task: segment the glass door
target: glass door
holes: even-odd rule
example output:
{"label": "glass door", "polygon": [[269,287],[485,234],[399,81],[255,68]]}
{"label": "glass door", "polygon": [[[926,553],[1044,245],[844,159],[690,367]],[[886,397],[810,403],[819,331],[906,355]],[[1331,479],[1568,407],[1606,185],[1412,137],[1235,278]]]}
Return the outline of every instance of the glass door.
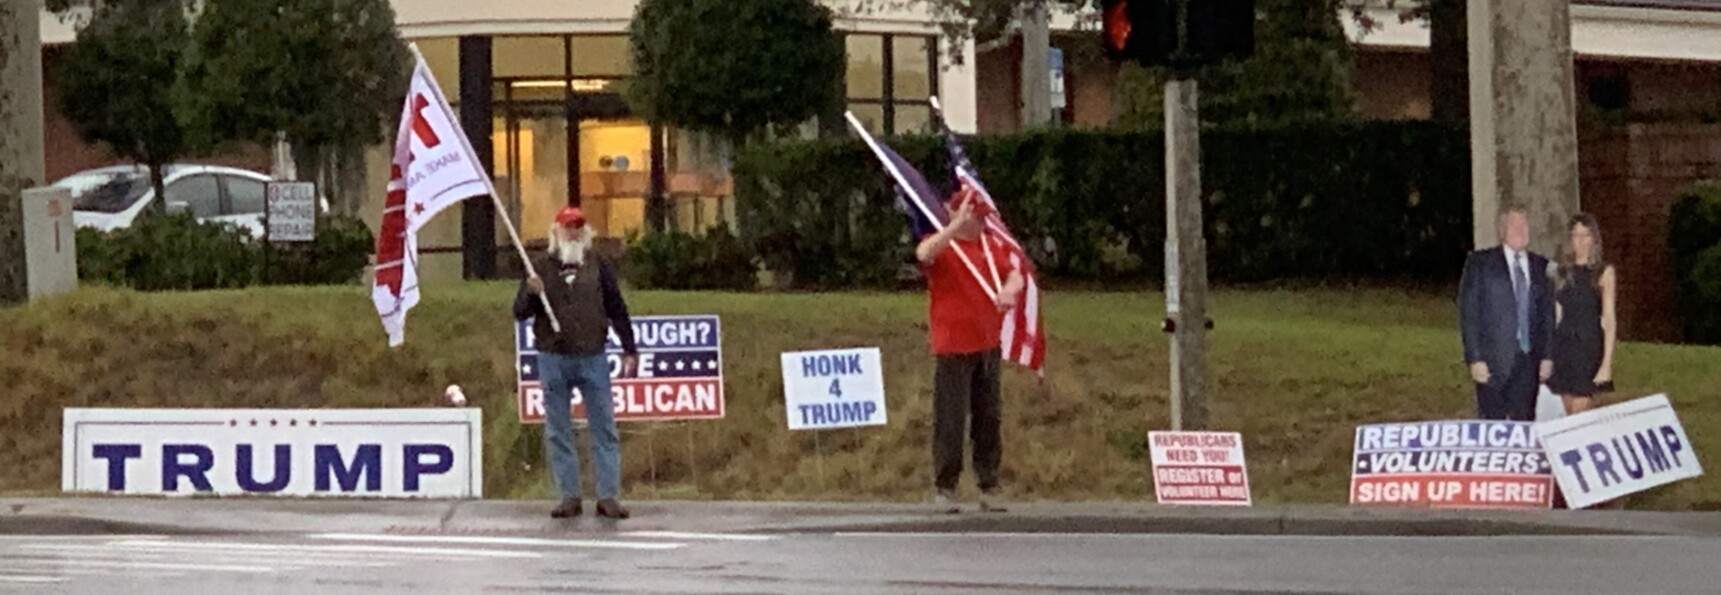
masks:
{"label": "glass door", "polygon": [[[523,242],[545,241],[556,212],[569,203],[569,131],[562,98],[565,82],[553,80],[517,80],[500,83],[506,93],[497,112],[502,121],[497,133],[500,144],[496,151],[498,189]],[[501,229],[502,239],[506,241],[506,231]]]}
{"label": "glass door", "polygon": [[643,231],[646,201],[650,193],[650,141],[651,129],[643,120],[628,118],[594,118],[580,120],[578,136],[578,166],[581,200],[600,237],[625,238],[629,232]]}

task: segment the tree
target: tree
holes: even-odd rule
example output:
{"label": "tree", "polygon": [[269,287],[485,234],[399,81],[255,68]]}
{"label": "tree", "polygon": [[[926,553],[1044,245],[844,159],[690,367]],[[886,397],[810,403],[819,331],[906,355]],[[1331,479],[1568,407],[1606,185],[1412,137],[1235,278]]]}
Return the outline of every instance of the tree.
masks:
{"label": "tree", "polygon": [[844,49],[833,30],[831,10],[811,0],[641,0],[629,29],[636,72],[625,95],[631,107],[651,122],[716,134],[738,143],[770,126],[798,125],[821,113],[841,98],[839,88],[844,65]]}
{"label": "tree", "polygon": [[113,155],[148,166],[157,199],[150,208],[165,213],[162,166],[187,153],[187,143],[173,106],[173,89],[189,38],[183,0],[130,0],[99,5],[66,55],[58,73],[58,106],[86,143],[104,143]]}
{"label": "tree", "polygon": [[[205,149],[225,143],[247,141],[272,146],[280,137],[295,146],[295,153],[313,164],[300,178],[329,175],[336,154],[383,141],[406,88],[410,55],[396,28],[394,12],[386,0],[282,0],[274,3],[251,0],[207,0],[196,24],[178,92],[181,114],[194,134],[197,146]],[[336,199],[342,210],[356,210],[355,201]]]}
{"label": "tree", "polygon": [[[797,125],[820,115],[840,111],[845,50],[833,28],[831,10],[813,0],[641,0],[629,28],[635,74],[624,94],[631,108],[654,125],[670,125],[723,138],[735,149],[769,127]],[[653,196],[648,207],[648,223],[654,230],[666,226],[669,211],[661,196]]]}
{"label": "tree", "polygon": [[[1262,16],[1256,25],[1256,46],[1254,54],[1246,60],[1205,67],[1196,76],[1201,85],[1201,120],[1212,123],[1256,125],[1346,119],[1355,116],[1355,99],[1351,79],[1352,51],[1342,29],[1340,7],[1345,0],[1258,0],[1257,8]],[[1123,107],[1119,122],[1126,127],[1157,128],[1163,120],[1162,86],[1169,72],[1162,68],[1143,69],[1126,65],[1116,96]]]}
{"label": "tree", "polygon": [[43,175],[42,92],[38,5],[32,1],[0,0],[0,306],[28,300],[24,266],[23,214],[19,210],[19,194],[25,189],[40,183]]}

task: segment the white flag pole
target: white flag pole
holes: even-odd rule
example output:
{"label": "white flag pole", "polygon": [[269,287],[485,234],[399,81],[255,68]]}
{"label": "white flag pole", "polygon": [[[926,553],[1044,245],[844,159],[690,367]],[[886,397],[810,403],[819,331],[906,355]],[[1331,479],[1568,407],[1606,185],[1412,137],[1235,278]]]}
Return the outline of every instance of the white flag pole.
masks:
{"label": "white flag pole", "polygon": [[[851,111],[845,111],[845,117],[881,161],[887,170],[902,188],[920,198],[915,205],[940,232],[944,229],[944,225],[929,210],[925,205],[926,197],[919,197],[918,192],[907,183],[903,175],[890,160],[886,158],[875,141]],[[955,248],[955,252],[983,290],[996,303],[998,299],[997,291],[987,284],[978,269],[964,252]]]}
{"label": "white flag pole", "polygon": [[[496,211],[504,220],[512,242],[529,277],[541,280],[531,262],[505,206],[500,201],[488,170],[483,167],[477,167],[478,172],[482,178]],[[458,118],[452,112],[448,101],[427,65],[415,42],[408,44],[416,59],[415,69],[423,66],[426,76],[431,82],[431,89],[437,96],[439,106],[445,113],[449,122],[456,124],[456,134],[467,154],[476,157],[476,153],[471,144],[463,128],[458,125]],[[540,301],[555,331],[560,333],[561,327],[545,292],[539,292]]]}

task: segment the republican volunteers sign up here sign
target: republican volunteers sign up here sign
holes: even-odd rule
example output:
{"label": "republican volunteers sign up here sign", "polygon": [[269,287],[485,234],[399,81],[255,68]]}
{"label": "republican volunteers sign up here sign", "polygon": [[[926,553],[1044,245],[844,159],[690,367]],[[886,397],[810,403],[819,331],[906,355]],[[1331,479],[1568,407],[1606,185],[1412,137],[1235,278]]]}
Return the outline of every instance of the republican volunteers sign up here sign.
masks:
{"label": "republican volunteers sign up here sign", "polygon": [[1350,503],[1448,507],[1551,508],[1553,480],[1550,465],[1528,422],[1466,420],[1359,425],[1355,439]]}
{"label": "republican volunteers sign up here sign", "polygon": [[[692,315],[688,316],[641,316],[632,319],[639,356],[638,378],[622,378],[620,339],[610,330],[605,348],[611,372],[611,389],[617,421],[634,421],[720,418],[724,416],[724,404],[720,324],[716,315]],[[532,319],[515,324],[518,382],[518,407],[520,423],[543,423],[543,389],[534,342]],[[572,415],[577,420],[584,420],[583,396],[575,389],[572,393]]]}

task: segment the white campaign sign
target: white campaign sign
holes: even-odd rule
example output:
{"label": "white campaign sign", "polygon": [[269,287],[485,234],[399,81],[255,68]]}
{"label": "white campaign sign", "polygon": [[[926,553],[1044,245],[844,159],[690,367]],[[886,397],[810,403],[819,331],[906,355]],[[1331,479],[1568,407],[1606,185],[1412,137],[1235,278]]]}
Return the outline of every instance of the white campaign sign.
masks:
{"label": "white campaign sign", "polygon": [[1242,436],[1235,432],[1165,431],[1151,431],[1148,436],[1157,502],[1163,504],[1234,505],[1249,506],[1252,501],[1248,481]]}
{"label": "white campaign sign", "polygon": [[1553,471],[1569,506],[1578,509],[1665,484],[1702,475],[1702,469],[1692,445],[1665,394],[1657,394],[1536,424],[1535,430],[1553,466]]}
{"label": "white campaign sign", "polygon": [[62,487],[64,491],[167,495],[214,494],[218,495],[482,498],[482,410],[471,408],[362,409],[65,409],[63,413]]}
{"label": "white campaign sign", "polygon": [[879,425],[887,423],[880,353],[878,347],[782,353],[781,358],[788,425],[790,430],[840,428]]}

